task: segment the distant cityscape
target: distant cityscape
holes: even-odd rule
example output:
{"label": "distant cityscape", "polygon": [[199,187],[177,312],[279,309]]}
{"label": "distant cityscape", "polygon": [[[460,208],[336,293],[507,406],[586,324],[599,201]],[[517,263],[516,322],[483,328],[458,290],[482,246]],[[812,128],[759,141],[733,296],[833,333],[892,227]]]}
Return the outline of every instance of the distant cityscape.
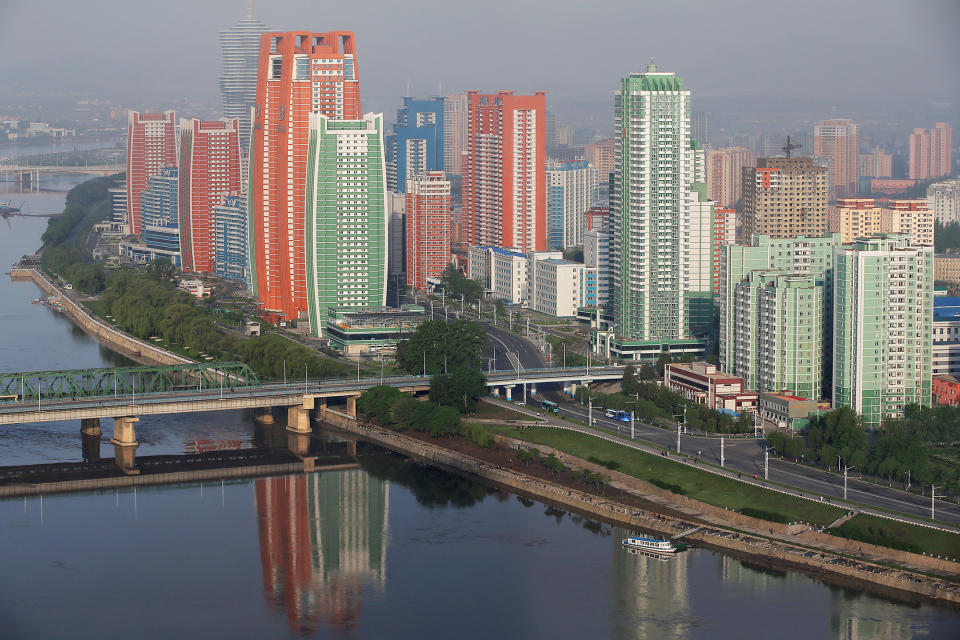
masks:
{"label": "distant cityscape", "polygon": [[[480,282],[487,296],[550,316],[581,319],[592,329],[588,348],[597,359],[650,362],[663,358],[701,362],[671,386],[716,408],[751,412],[769,428],[799,427],[811,412],[850,405],[873,427],[912,404],[955,403],[960,395],[960,299],[947,295],[960,281],[960,253],[935,254],[935,228],[960,223],[960,194],[949,122],[922,123],[895,146],[866,140],[851,118],[824,118],[811,128],[773,133],[718,133],[680,75],[651,59],[642,72],[626,73],[615,88],[613,117],[604,130],[588,133],[560,121],[548,107],[547,92],[475,91],[401,99],[394,123],[362,109],[356,37],[352,31],[272,31],[251,13],[220,33],[222,116],[178,118],[176,111],[106,110],[102,124],[126,117],[125,180],[111,189],[108,231],[118,238],[114,264],[144,264],[164,258],[187,273],[233,281],[256,299],[260,316],[344,349],[343,319],[379,329],[406,326],[424,311],[415,304],[402,304],[402,292],[437,291],[449,266]],[[76,128],[0,117],[0,140],[75,138]],[[735,381],[732,395],[706,393],[715,378]],[[381,349],[387,342],[371,341],[358,349]]]}

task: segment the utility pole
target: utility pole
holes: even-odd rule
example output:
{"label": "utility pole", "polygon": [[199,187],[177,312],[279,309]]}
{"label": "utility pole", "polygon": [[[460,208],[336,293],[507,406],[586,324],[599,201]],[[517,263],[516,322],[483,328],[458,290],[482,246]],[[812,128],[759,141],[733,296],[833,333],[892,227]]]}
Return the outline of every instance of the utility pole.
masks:
{"label": "utility pole", "polygon": [[633,409],[632,411],[631,409],[630,426],[631,439],[635,439],[635,433],[634,422],[635,418]]}
{"label": "utility pole", "polygon": [[721,468],[724,468],[725,464],[724,437],[721,437],[720,440],[721,447],[720,456],[720,464]]}
{"label": "utility pole", "polygon": [[911,470],[906,470],[905,474],[907,478],[906,487],[906,491],[910,492],[910,478]]}
{"label": "utility pole", "polygon": [[357,381],[360,382],[360,358],[358,354],[357,359]]}
{"label": "utility pole", "polygon": [[768,481],[769,461],[769,452],[774,449],[767,447],[765,447],[765,452],[764,475],[764,479]]}
{"label": "utility pole", "polygon": [[855,466],[844,466],[844,489],[843,496],[844,500],[847,500],[847,487],[848,471],[855,468]]}
{"label": "utility pole", "polygon": [[562,343],[563,347],[563,368],[565,368],[565,342]]}
{"label": "utility pole", "polygon": [[423,356],[423,375],[425,376],[427,375],[426,362],[426,351],[424,351]]}
{"label": "utility pole", "polygon": [[494,326],[498,325],[497,324],[497,309],[495,304],[493,309],[494,313]]}
{"label": "utility pole", "polygon": [[530,320],[528,316],[526,319],[526,337],[530,338],[529,337],[530,333]]}
{"label": "utility pole", "polygon": [[464,303],[465,297],[462,293],[461,296],[461,318],[463,317],[464,313]]}
{"label": "utility pole", "polygon": [[510,310],[509,315],[509,329],[512,333],[512,320],[513,312],[514,311]]}
{"label": "utility pole", "polygon": [[939,488],[931,484],[931,520],[935,520],[935,506],[936,490]]}

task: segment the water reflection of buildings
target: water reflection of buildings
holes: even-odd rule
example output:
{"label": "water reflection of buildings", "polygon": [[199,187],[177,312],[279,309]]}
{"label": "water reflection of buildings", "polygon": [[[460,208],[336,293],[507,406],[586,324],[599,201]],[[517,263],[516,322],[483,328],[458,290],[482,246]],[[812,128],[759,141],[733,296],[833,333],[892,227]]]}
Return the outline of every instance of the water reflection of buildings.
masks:
{"label": "water reflection of buildings", "polygon": [[717,554],[720,567],[720,575],[723,582],[732,581],[742,588],[746,588],[755,593],[765,592],[773,586],[791,583],[800,583],[809,579],[799,572],[790,572],[774,569],[768,569],[759,565],[747,564],[733,557],[722,554]]}
{"label": "water reflection of buildings", "polygon": [[831,604],[830,629],[838,640],[908,640],[919,635],[927,635],[913,625],[915,613],[901,607],[895,607],[885,600],[840,588],[831,588]]}
{"label": "water reflection of buildings", "polygon": [[652,639],[684,638],[688,636],[692,617],[688,589],[688,571],[689,553],[680,553],[672,557],[664,558],[648,554],[631,554],[622,548],[621,540],[628,532],[615,528],[613,545],[615,557],[613,563],[615,637],[621,638]]}
{"label": "water reflection of buildings", "polygon": [[351,628],[357,623],[362,589],[367,588],[382,589],[385,582],[385,562],[389,492],[388,482],[371,477],[361,469],[338,472],[259,479],[255,485],[264,591],[270,605],[286,612],[291,628],[298,634],[309,633],[324,624],[340,628]]}

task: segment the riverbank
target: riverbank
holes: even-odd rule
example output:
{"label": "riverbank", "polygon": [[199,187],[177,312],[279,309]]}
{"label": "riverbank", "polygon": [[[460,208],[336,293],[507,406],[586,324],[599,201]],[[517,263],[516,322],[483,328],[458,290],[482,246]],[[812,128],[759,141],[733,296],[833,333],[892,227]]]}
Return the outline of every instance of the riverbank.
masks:
{"label": "riverbank", "polygon": [[[670,536],[699,527],[705,528],[687,536],[691,542],[732,552],[764,562],[799,570],[825,578],[838,578],[851,584],[906,596],[927,599],[960,609],[960,584],[950,581],[960,575],[960,564],[856,542],[812,531],[810,527],[772,523],[731,512],[716,513],[693,501],[680,504],[662,495],[656,487],[549,448],[498,436],[498,447],[484,450],[462,439],[457,439],[456,450],[443,441],[398,433],[367,424],[362,424],[341,413],[328,409],[323,418],[326,423],[401,454],[445,469],[478,477],[495,485],[629,528],[647,530]],[[535,446],[545,454],[554,453],[568,468],[600,472],[611,475],[609,497],[557,482],[547,474],[536,475],[511,452],[522,446]]]}
{"label": "riverbank", "polygon": [[22,268],[14,267],[10,273],[12,280],[30,280],[48,295],[59,296],[62,301],[61,311],[72,321],[89,335],[108,348],[137,362],[148,365],[162,365],[189,364],[195,361],[133,337],[113,327],[93,315],[86,309],[72,300],[67,293],[56,285],[36,268]]}

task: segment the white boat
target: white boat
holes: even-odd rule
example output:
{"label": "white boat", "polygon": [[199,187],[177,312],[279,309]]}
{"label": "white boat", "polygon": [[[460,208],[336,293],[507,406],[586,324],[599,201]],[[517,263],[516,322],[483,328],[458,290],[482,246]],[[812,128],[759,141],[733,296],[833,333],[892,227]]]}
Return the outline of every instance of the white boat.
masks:
{"label": "white boat", "polygon": [[667,540],[637,536],[631,536],[622,540],[623,546],[632,549],[642,549],[662,553],[674,553],[679,549],[671,541]]}

